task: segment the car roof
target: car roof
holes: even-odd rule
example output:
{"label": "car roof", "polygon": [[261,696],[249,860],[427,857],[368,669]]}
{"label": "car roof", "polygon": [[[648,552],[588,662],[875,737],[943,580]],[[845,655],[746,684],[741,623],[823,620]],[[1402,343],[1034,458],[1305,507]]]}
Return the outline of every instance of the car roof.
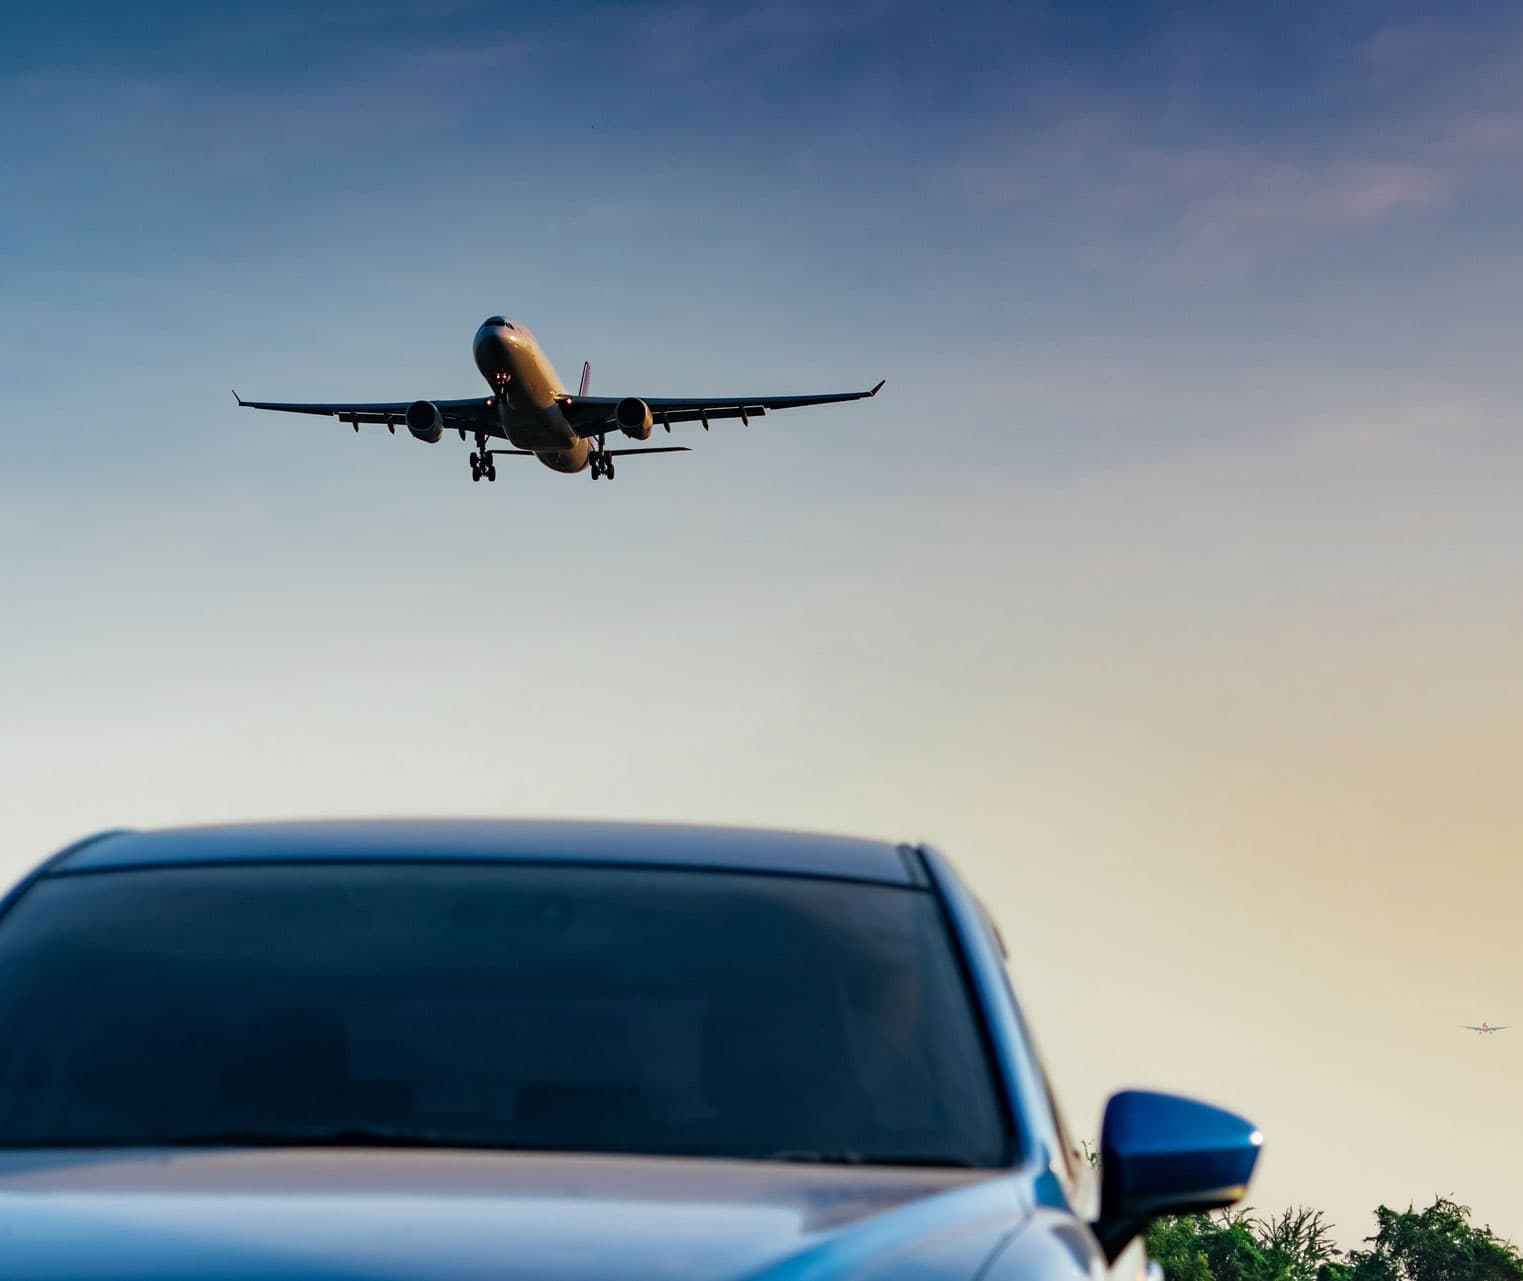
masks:
{"label": "car roof", "polygon": [[255,823],[105,832],[62,852],[46,869],[52,875],[132,868],[234,863],[477,862],[643,865],[738,870],[909,885],[921,879],[909,848],[886,842],[799,832],[716,826],[559,820],[385,819]]}

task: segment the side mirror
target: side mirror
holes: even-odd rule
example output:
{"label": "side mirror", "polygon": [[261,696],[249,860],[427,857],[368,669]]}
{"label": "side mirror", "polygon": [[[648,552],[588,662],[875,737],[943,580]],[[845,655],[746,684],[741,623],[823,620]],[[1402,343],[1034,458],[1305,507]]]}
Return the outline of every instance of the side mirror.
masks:
{"label": "side mirror", "polygon": [[1114,1260],[1155,1216],[1204,1212],[1232,1205],[1244,1197],[1263,1142],[1262,1135],[1251,1122],[1230,1112],[1186,1098],[1165,1094],[1131,1090],[1114,1094],[1106,1105],[1101,1132],[1101,1204],[1094,1231],[1108,1258]]}

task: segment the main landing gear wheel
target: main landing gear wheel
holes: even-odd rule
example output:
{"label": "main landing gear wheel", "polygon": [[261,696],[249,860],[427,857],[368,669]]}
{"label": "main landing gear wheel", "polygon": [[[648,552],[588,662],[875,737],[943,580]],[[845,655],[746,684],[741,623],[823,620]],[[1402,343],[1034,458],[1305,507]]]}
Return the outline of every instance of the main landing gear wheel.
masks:
{"label": "main landing gear wheel", "polygon": [[468,456],[473,483],[479,481],[483,476],[490,482],[496,482],[496,468],[491,454],[486,447],[486,435],[478,433],[476,437],[476,449]]}
{"label": "main landing gear wheel", "polygon": [[615,473],[614,459],[600,450],[592,454],[589,461],[589,470],[592,478],[596,479],[601,475],[613,480]]}

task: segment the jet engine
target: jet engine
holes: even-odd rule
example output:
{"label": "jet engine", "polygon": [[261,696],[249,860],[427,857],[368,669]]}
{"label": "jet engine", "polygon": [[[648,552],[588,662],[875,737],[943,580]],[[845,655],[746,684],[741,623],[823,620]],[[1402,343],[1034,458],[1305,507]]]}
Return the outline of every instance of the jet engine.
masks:
{"label": "jet engine", "polygon": [[437,406],[431,402],[419,400],[409,406],[405,415],[406,424],[410,433],[418,440],[430,444],[437,443],[441,438],[444,426],[443,418]]}
{"label": "jet engine", "polygon": [[620,401],[615,409],[615,417],[618,427],[625,435],[640,440],[647,440],[652,433],[653,417],[649,406],[639,398],[629,397]]}

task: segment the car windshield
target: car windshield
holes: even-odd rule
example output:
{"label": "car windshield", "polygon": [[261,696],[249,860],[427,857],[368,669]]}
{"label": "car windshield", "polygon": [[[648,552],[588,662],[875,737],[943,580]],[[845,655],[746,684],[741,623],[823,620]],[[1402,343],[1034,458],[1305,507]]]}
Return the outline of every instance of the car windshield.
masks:
{"label": "car windshield", "polygon": [[556,865],[331,863],[168,867],[57,875],[36,882],[0,924],[0,1147],[362,1142],[570,1151],[989,1166],[1003,1161],[1011,1137],[967,990],[935,898],[916,888],[725,872]]}

